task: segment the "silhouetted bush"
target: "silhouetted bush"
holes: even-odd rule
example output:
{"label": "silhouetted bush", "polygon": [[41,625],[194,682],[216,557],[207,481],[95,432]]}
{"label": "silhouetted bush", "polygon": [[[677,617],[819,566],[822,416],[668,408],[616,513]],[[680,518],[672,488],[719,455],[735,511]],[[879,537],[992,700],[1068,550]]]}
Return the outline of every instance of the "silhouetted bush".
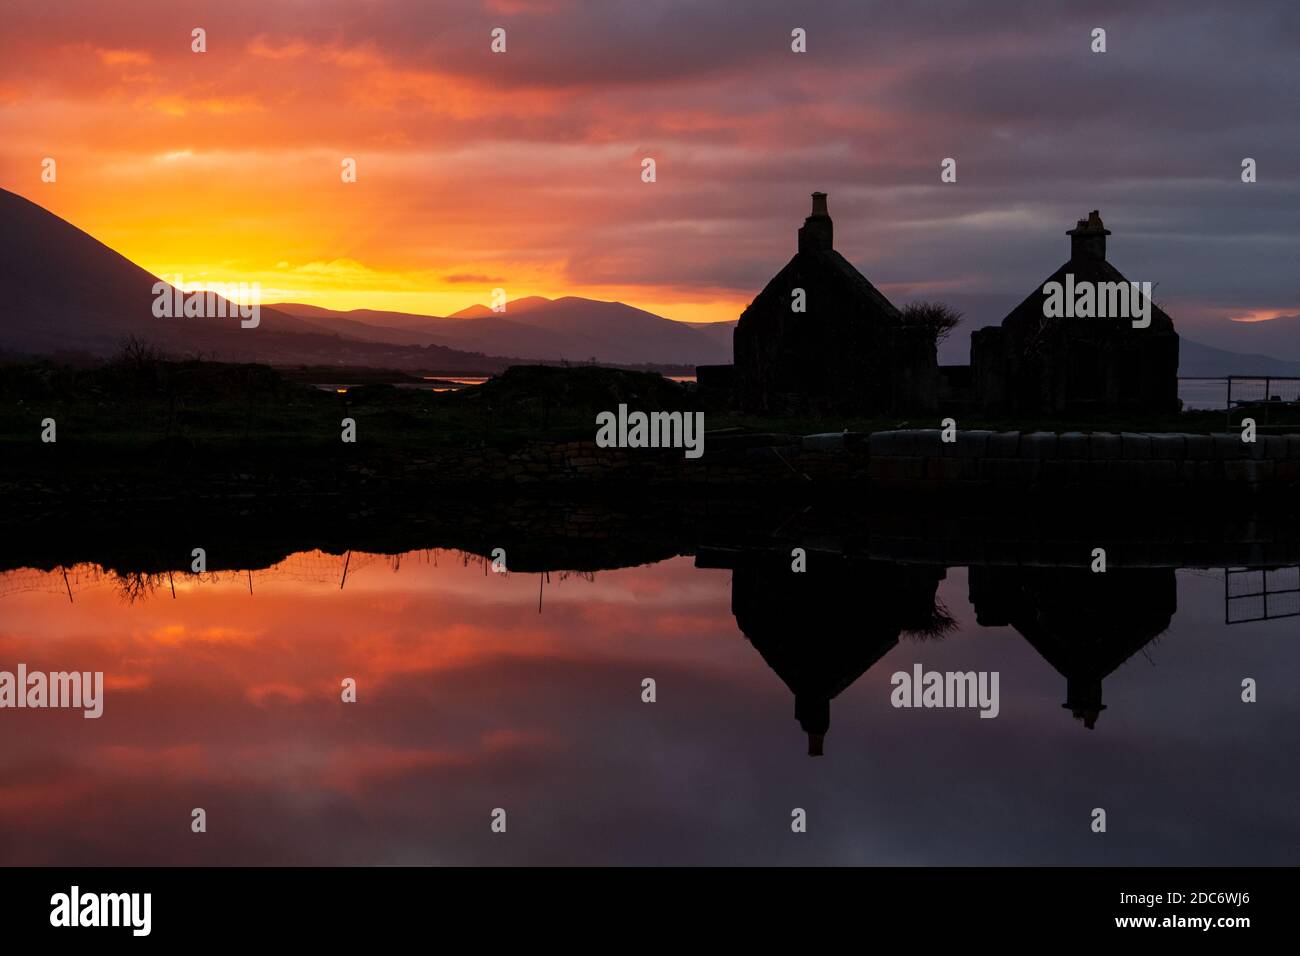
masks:
{"label": "silhouetted bush", "polygon": [[903,318],[906,323],[924,328],[933,336],[936,347],[948,337],[961,321],[962,313],[942,303],[926,301],[919,301],[907,305],[902,311]]}

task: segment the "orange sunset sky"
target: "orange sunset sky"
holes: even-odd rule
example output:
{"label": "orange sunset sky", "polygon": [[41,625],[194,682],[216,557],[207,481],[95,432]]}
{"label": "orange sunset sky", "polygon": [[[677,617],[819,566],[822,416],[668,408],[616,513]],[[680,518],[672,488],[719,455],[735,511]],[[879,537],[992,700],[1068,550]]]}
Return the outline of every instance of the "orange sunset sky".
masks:
{"label": "orange sunset sky", "polygon": [[[603,90],[585,82],[526,76],[540,57],[523,22],[502,56],[490,53],[490,29],[546,4],[495,3],[430,30],[427,45],[385,45],[402,27],[396,10],[377,20],[381,4],[166,3],[162,4],[65,4],[62,18],[48,6],[20,49],[13,33],[5,40],[0,98],[8,131],[0,160],[5,185],[67,219],[156,274],[198,282],[261,282],[264,301],[303,301],[338,309],[372,307],[443,315],[488,300],[495,286],[511,297],[576,295],[623,300],[680,319],[732,319],[749,299],[732,288],[642,281],[619,260],[647,256],[677,229],[708,230],[708,222],[677,223],[678,212],[664,207],[683,194],[679,164],[708,162],[712,146],[683,149],[679,137],[714,118],[666,96],[648,116],[636,89]],[[42,184],[33,156],[56,158],[58,182]],[[664,171],[654,185],[641,182],[641,158],[655,156]],[[207,29],[208,53],[191,51],[191,28]],[[342,158],[357,160],[357,183],[341,182]],[[437,50],[464,46],[454,63]]]}
{"label": "orange sunset sky", "polygon": [[[1152,281],[1184,332],[1300,313],[1294,286],[1297,128],[1287,90],[1300,26],[1290,4],[1262,4],[1249,19],[1214,4],[1034,3],[945,3],[941,17],[919,5],[828,0],[815,6],[761,0],[743,4],[616,0],[313,0],[124,0],[120,2],[6,0],[0,48],[0,184],[45,206],[156,274],[192,282],[261,282],[264,300],[446,314],[486,301],[498,286],[512,299],[535,295],[616,299],[683,321],[733,319],[790,256],[811,190],[828,190],[838,248],[894,301],[941,296],[979,321],[996,321],[1066,257],[1065,228],[1096,207],[1115,231],[1111,250],[1129,278]],[[1102,19],[1112,47],[1103,58],[1088,51],[1089,30]],[[1260,183],[1243,188],[1237,166],[1244,155],[1259,158]],[[939,183],[940,160],[957,158],[958,183]],[[790,51],[791,28],[807,30],[808,53]],[[490,52],[492,28],[507,29],[507,53]],[[41,182],[42,158],[57,159],[58,182]],[[342,158],[356,158],[358,182],[340,181]],[[641,182],[642,158],[657,160],[657,182]],[[207,30],[207,53],[191,52],[193,28]]]}

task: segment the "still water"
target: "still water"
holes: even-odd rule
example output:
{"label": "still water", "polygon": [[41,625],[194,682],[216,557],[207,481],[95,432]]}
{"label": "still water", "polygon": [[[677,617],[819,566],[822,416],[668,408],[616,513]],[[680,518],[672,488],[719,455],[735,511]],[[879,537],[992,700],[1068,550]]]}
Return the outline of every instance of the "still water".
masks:
{"label": "still water", "polygon": [[[459,553],[426,551],[394,556],[299,554],[263,571],[125,580],[84,565],[57,573],[21,570],[0,576],[0,670],[103,670],[107,687],[102,718],[55,710],[0,710],[0,864],[1294,864],[1300,851],[1300,648],[1295,617],[1227,624],[1223,571],[1156,569],[1090,594],[1087,570],[856,567],[818,594],[788,590],[756,571],[699,568],[691,557],[589,574],[497,574]],[[924,669],[999,672],[1000,706],[995,720],[970,709],[893,708],[891,673]],[[191,809],[206,809],[207,833],[191,833]],[[1242,703],[1242,679],[1258,681],[1258,703]],[[1092,809],[1106,809],[1107,833],[1091,832]],[[341,681],[357,680],[357,702],[341,702]],[[791,832],[793,809],[807,811],[807,833]],[[489,829],[494,808],[507,811],[506,833]],[[642,702],[644,678],[655,680],[656,702]],[[825,756],[808,756],[815,735]]]}

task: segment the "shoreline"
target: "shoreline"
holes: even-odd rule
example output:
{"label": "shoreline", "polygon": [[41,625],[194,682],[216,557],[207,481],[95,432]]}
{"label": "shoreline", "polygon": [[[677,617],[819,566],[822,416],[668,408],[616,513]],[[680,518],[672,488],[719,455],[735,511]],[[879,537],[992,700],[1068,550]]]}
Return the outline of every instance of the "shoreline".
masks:
{"label": "shoreline", "polygon": [[757,489],[666,486],[631,494],[608,486],[565,490],[535,485],[512,489],[472,487],[434,495],[384,489],[304,497],[252,495],[234,502],[221,498],[141,499],[108,509],[89,499],[49,513],[11,507],[0,520],[0,571],[28,568],[50,570],[88,563],[137,573],[188,572],[194,547],[205,547],[210,571],[266,568],[294,553],[313,550],[342,556],[347,551],[393,554],[437,548],[486,557],[504,547],[512,571],[599,570],[645,564],[680,555],[694,555],[699,566],[734,567],[757,560],[790,561],[791,548],[864,560],[939,565],[1089,566],[1093,547],[1105,547],[1111,567],[1251,567],[1300,565],[1300,506],[1291,495],[1239,495],[1196,513],[1187,510],[1195,501],[1178,493],[1145,498],[1103,493],[1072,498],[1064,509],[1057,493],[936,497],[927,491],[864,495],[847,488],[827,494],[806,484],[782,492]]}

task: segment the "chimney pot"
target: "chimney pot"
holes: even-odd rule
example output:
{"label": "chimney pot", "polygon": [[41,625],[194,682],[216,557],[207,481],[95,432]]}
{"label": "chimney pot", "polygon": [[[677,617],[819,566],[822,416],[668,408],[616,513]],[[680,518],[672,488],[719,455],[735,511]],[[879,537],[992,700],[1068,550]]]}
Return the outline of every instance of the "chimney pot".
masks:
{"label": "chimney pot", "polygon": [[1106,236],[1112,234],[1104,226],[1098,210],[1092,210],[1086,219],[1079,219],[1075,228],[1066,232],[1071,238],[1071,259],[1093,259],[1106,260]]}
{"label": "chimney pot", "polygon": [[828,213],[827,194],[823,192],[813,192],[812,197],[812,212],[798,232],[798,251],[830,251],[833,247],[833,223]]}

